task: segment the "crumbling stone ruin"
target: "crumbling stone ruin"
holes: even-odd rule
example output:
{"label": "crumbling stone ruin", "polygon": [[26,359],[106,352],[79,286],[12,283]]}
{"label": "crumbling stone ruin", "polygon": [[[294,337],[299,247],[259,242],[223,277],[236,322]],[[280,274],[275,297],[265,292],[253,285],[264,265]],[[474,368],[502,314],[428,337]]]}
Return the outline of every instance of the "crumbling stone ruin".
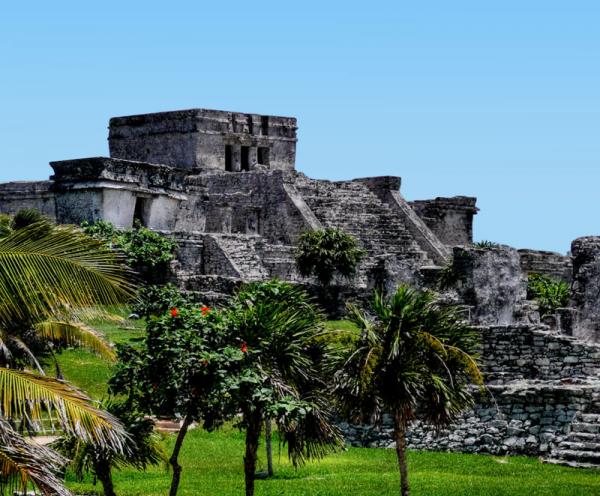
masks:
{"label": "crumbling stone ruin", "polygon": [[[51,162],[54,173],[48,181],[0,183],[0,212],[12,214],[23,208],[35,208],[61,224],[103,219],[125,229],[137,222],[173,237],[178,243],[177,260],[172,264],[170,277],[184,290],[200,292],[208,299],[219,300],[232,292],[241,282],[275,277],[311,287],[316,282],[299,277],[294,264],[293,248],[301,232],[336,226],[353,235],[367,253],[353,281],[338,281],[342,294],[365,300],[376,286],[391,289],[404,282],[441,291],[443,300],[463,306],[466,317],[481,330],[481,359],[488,390],[456,426],[436,435],[416,424],[409,438],[413,447],[478,452],[535,454],[557,463],[600,466],[600,343],[600,269],[600,236],[575,239],[570,255],[492,245],[478,247],[472,244],[473,217],[477,212],[476,199],[464,196],[407,202],[400,193],[401,177],[372,177],[343,181],[312,180],[295,169],[297,119],[201,109],[188,110],[112,118],[109,125],[109,156]],[[527,299],[527,274],[547,274],[572,285],[570,306],[541,317],[536,303]],[[345,426],[354,443],[388,446],[391,442],[389,426]]]}

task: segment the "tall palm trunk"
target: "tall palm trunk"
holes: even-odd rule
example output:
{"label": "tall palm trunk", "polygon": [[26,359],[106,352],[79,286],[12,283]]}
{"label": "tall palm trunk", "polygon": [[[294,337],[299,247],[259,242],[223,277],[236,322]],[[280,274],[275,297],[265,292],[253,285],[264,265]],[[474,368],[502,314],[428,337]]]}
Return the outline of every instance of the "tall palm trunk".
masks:
{"label": "tall palm trunk", "polygon": [[400,476],[400,492],[401,496],[409,496],[410,492],[408,477],[407,457],[406,448],[406,438],[407,420],[405,415],[401,412],[396,412],[394,418],[394,431]]}
{"label": "tall palm trunk", "polygon": [[274,473],[273,466],[272,437],[272,426],[271,419],[268,414],[265,418],[265,440],[267,460],[267,473],[269,477],[272,477]]}
{"label": "tall palm trunk", "polygon": [[97,478],[101,483],[103,487],[104,496],[116,496],[114,489],[111,472],[110,462],[104,457],[101,454],[94,464],[94,470]]}
{"label": "tall palm trunk", "polygon": [[182,468],[178,461],[179,454],[185,437],[187,433],[189,426],[192,422],[192,418],[190,415],[186,415],[177,437],[172,454],[169,460],[173,470],[172,480],[170,489],[169,496],[176,496],[180,480]]}
{"label": "tall palm trunk", "polygon": [[262,412],[256,410],[246,414],[245,417],[247,425],[246,436],[246,449],[244,459],[245,483],[246,496],[254,496],[254,490],[255,474],[258,450],[259,441],[262,423]]}

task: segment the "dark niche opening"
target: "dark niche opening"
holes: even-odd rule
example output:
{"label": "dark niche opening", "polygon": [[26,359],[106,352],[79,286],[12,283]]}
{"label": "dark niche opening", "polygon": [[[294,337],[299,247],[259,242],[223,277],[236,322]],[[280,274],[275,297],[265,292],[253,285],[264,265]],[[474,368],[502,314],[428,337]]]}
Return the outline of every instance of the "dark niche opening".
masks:
{"label": "dark niche opening", "polygon": [[257,150],[257,163],[260,164],[265,165],[269,165],[269,148],[267,147],[258,147]]}
{"label": "dark niche opening", "polygon": [[232,146],[230,145],[226,145],[225,150],[225,170],[227,171],[231,171],[233,170],[232,161]]}
{"label": "dark niche opening", "polygon": [[247,146],[242,146],[241,149],[241,170],[244,171],[249,171],[249,147]]}
{"label": "dark niche opening", "polygon": [[151,204],[152,200],[150,198],[138,197],[137,196],[135,204],[133,219],[134,224],[137,222],[141,223],[144,227],[148,227],[149,216]]}

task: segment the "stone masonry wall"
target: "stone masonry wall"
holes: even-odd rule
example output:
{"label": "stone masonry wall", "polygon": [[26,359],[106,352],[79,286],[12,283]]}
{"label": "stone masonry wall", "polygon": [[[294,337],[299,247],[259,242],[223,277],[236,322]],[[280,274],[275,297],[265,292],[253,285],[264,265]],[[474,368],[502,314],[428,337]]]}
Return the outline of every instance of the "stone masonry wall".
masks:
{"label": "stone masonry wall", "polygon": [[571,304],[578,310],[578,314],[573,331],[573,335],[586,339],[590,339],[596,342],[600,341],[600,237],[583,237],[572,241],[573,269],[573,279]]}
{"label": "stone masonry wall", "polygon": [[471,321],[475,324],[488,325],[509,324],[519,320],[515,312],[526,300],[526,280],[521,270],[519,253],[514,249],[506,246],[501,246],[490,248],[455,247],[453,251],[453,262],[448,278],[448,283],[452,285],[461,303],[471,308],[470,315]]}
{"label": "stone masonry wall", "polygon": [[[592,345],[574,338],[548,332],[543,326],[506,326],[480,327],[482,339],[482,369],[486,377],[486,391],[473,390],[477,401],[455,424],[436,433],[431,427],[417,421],[411,427],[408,439],[410,448],[506,454],[546,455],[565,439],[576,416],[598,405],[600,394],[600,345]],[[393,428],[390,417],[385,417],[381,426],[359,426],[342,423],[342,427],[348,435],[351,444],[370,446],[393,447]]]}
{"label": "stone masonry wall", "polygon": [[534,273],[546,275],[564,281],[571,282],[572,278],[572,257],[553,252],[525,249],[518,250],[521,261],[521,268],[526,274],[530,274]]}
{"label": "stone masonry wall", "polygon": [[0,184],[0,213],[12,215],[23,209],[33,209],[37,210],[51,219],[56,220],[56,207],[55,194],[53,188],[54,183],[51,181],[23,181]]}
{"label": "stone masonry wall", "polygon": [[446,198],[439,197],[431,200],[419,200],[410,202],[411,206],[427,225],[442,242],[449,246],[465,246],[472,243],[473,235],[473,216],[477,213],[476,198],[463,196],[456,196],[458,197]]}

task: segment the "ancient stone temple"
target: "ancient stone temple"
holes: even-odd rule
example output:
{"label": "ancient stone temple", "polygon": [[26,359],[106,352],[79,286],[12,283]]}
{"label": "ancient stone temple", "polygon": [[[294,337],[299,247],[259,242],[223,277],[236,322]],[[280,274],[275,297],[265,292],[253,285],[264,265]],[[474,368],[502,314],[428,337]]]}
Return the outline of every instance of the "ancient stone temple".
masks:
{"label": "ancient stone temple", "polygon": [[184,289],[226,294],[236,282],[274,277],[295,281],[300,280],[294,267],[293,246],[302,231],[337,225],[352,234],[369,252],[352,286],[368,291],[383,278],[390,286],[404,279],[419,281],[427,276],[427,268],[441,266],[449,259],[451,246],[471,244],[472,238],[472,219],[477,210],[474,198],[460,197],[421,201],[410,204],[400,195],[400,177],[377,177],[335,182],[308,178],[295,170],[296,118],[193,109],[180,111],[112,118],[109,127],[109,156],[50,162],[55,174],[47,181],[0,184],[0,211],[11,213],[25,207],[36,208],[60,223],[78,224],[85,220],[105,219],[120,227],[130,227],[136,219],[151,229],[166,232],[180,242],[177,263],[173,268],[175,277]]}
{"label": "ancient stone temple", "polygon": [[[334,226],[351,233],[367,253],[353,281],[339,281],[341,294],[365,300],[376,286],[391,289],[403,282],[439,291],[445,301],[463,306],[465,315],[481,332],[481,359],[488,390],[456,426],[436,435],[416,424],[409,438],[413,447],[481,452],[537,454],[558,463],[600,466],[600,344],[600,295],[600,237],[585,237],[573,241],[571,256],[492,245],[472,245],[473,218],[477,212],[476,199],[464,196],[407,202],[400,193],[401,177],[367,177],[343,182],[309,178],[295,169],[297,123],[293,118],[198,109],[112,118],[109,127],[109,156],[51,162],[54,173],[48,181],[0,183],[0,212],[12,214],[23,208],[35,208],[58,222],[74,224],[102,219],[127,229],[137,220],[151,229],[166,233],[179,243],[170,276],[182,289],[200,292],[206,300],[222,300],[242,282],[276,277],[309,286],[315,281],[302,279],[295,269],[293,249],[301,232]],[[571,284],[571,303],[551,315],[539,315],[537,303],[527,297],[527,274],[546,274]],[[391,434],[387,427],[345,426],[356,443],[388,446]]]}

